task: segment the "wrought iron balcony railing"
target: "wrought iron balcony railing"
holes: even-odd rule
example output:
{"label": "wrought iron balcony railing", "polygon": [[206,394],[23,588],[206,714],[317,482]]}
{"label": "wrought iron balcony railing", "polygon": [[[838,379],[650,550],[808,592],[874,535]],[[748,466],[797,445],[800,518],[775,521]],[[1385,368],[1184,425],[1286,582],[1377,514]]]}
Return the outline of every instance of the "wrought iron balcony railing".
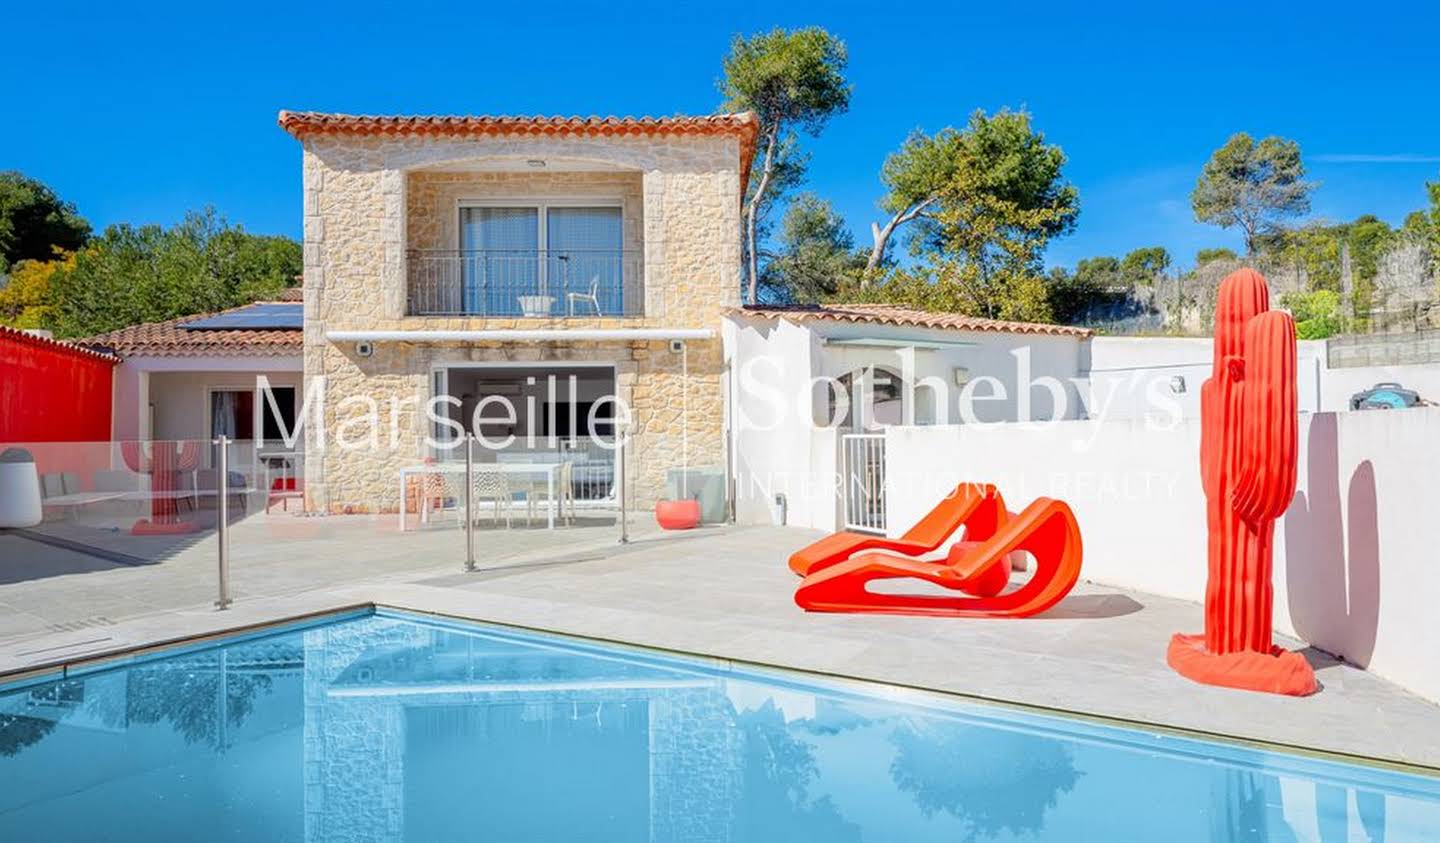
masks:
{"label": "wrought iron balcony railing", "polygon": [[616,250],[411,250],[407,252],[407,311],[408,315],[569,318],[644,315],[643,262],[641,253]]}

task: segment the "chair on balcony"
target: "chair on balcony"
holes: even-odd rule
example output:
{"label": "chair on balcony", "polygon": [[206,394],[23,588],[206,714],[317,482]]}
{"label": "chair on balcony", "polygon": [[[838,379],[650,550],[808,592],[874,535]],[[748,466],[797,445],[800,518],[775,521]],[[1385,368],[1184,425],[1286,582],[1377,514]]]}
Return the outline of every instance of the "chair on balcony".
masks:
{"label": "chair on balcony", "polygon": [[576,315],[575,309],[577,302],[583,304],[588,302],[595,312],[596,316],[603,316],[598,299],[598,289],[600,285],[600,275],[594,275],[591,280],[589,293],[575,292],[567,292],[566,297],[568,315],[572,317]]}

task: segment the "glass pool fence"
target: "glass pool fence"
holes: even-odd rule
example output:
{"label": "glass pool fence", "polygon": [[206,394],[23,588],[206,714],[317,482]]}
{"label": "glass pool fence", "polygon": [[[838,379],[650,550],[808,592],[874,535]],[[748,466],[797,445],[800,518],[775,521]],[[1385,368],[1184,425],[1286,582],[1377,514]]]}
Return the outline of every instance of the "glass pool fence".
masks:
{"label": "glass pool fence", "polygon": [[217,438],[104,442],[0,442],[0,655],[21,653],[55,632],[91,637],[125,618],[165,611],[225,608],[233,601],[342,586],[377,577],[417,580],[467,571],[481,572],[550,555],[605,548],[657,529],[649,511],[659,497],[689,497],[699,501],[705,522],[719,523],[728,517],[726,486],[720,468],[676,464],[672,450],[637,447],[633,441],[518,443],[498,451],[466,443],[436,458],[382,450],[353,457],[372,486],[357,494],[351,485],[324,484],[326,464],[309,464],[304,449]]}

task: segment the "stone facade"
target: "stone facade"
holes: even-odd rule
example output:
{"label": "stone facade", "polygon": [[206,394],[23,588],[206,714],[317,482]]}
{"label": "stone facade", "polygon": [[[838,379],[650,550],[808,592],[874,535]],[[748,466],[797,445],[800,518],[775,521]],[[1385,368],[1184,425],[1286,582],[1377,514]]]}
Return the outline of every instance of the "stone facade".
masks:
{"label": "stone facade", "polygon": [[[307,394],[322,377],[325,391],[323,431],[307,419],[306,497],[310,509],[335,512],[395,511],[399,504],[398,469],[426,456],[424,404],[430,397],[431,367],[460,361],[606,361],[616,366],[619,395],[632,409],[630,477],[637,505],[646,505],[662,491],[666,468],[689,466],[717,466],[723,464],[723,359],[719,337],[721,311],[740,301],[740,143],[728,136],[485,136],[471,137],[319,134],[302,137],[304,194],[305,371]],[[409,316],[406,312],[406,249],[455,248],[458,200],[528,196],[612,196],[623,201],[625,248],[642,256],[644,315],[630,317],[546,318],[462,318]],[[702,328],[716,330],[716,340],[689,341],[684,354],[672,352],[664,341],[536,343],[376,343],[372,357],[359,357],[353,343],[330,343],[326,332],[338,330],[476,330],[519,328]],[[368,439],[371,400],[380,408],[379,447],[340,447]],[[544,174],[514,171],[533,158],[547,162]]]}

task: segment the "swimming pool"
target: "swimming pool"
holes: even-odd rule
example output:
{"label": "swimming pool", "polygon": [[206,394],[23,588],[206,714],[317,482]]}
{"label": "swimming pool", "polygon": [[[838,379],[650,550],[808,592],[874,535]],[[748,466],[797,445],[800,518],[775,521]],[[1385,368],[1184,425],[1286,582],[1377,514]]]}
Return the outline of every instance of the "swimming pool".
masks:
{"label": "swimming pool", "polygon": [[200,646],[50,681],[0,688],[0,840],[529,841],[1228,841],[1432,841],[1440,838],[1440,779],[1029,713],[892,688],[763,671],[401,613],[379,612]]}

